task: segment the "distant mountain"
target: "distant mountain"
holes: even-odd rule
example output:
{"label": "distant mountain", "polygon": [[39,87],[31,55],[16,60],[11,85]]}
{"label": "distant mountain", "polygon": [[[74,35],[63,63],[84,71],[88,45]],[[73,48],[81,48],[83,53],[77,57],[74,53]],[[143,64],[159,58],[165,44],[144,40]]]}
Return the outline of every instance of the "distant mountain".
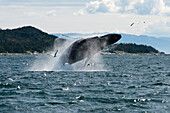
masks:
{"label": "distant mountain", "polygon": [[[119,42],[118,40],[118,43],[130,43],[141,44],[149,46],[151,46],[162,52],[164,52],[170,54],[170,38],[166,38],[162,37],[158,38],[149,36],[142,35],[136,36],[138,35],[123,34],[122,32],[121,36],[122,34],[122,38]],[[100,35],[108,34],[107,32],[105,33],[93,33],[89,34],[73,33],[65,33],[65,35],[76,37],[86,37]],[[61,36],[61,34],[59,33],[57,34],[52,34],[56,36]]]}
{"label": "distant mountain", "polygon": [[[0,53],[7,53],[5,52],[12,53],[24,53],[28,51],[34,52],[35,51],[42,53],[40,52],[46,51],[49,49],[53,48],[54,42],[55,39],[59,37],[63,38],[61,34],[60,33],[56,34],[52,34],[50,35],[34,27],[30,26],[26,26],[24,27],[23,27],[15,29],[8,29],[4,30],[0,29]],[[160,38],[152,37],[141,35],[139,36],[126,34],[122,34],[122,38],[123,37],[118,43],[129,43],[133,44],[133,43],[137,44],[141,44],[154,47],[157,50],[161,52],[170,53],[170,38]],[[104,35],[109,33],[93,33],[89,34],[73,33],[65,33],[64,35],[81,38],[82,37],[88,37]],[[65,37],[66,40],[69,37]],[[61,39],[62,41],[59,42],[65,41]],[[56,45],[60,45],[62,44],[58,44]]]}
{"label": "distant mountain", "polygon": [[57,37],[53,35],[50,35],[34,27],[30,26],[25,26],[20,28],[9,30],[11,29],[1,30],[0,31],[0,53],[7,53],[5,52],[12,53],[24,53],[28,51],[35,52],[33,51],[42,52],[52,47],[54,42],[54,41]]}
{"label": "distant mountain", "polygon": [[170,48],[169,50],[170,46],[170,38],[166,38],[162,37],[159,38],[153,37],[143,35],[135,36],[137,35],[122,34],[123,37],[120,41],[120,43],[131,43],[142,44],[154,47],[155,48],[158,50],[169,54],[170,52]]}

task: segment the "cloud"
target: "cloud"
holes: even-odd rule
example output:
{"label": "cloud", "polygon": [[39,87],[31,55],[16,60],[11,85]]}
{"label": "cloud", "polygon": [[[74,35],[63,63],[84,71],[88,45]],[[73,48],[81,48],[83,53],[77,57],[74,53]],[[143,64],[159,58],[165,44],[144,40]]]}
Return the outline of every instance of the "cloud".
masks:
{"label": "cloud", "polygon": [[47,11],[46,14],[49,16],[56,16],[56,10],[49,10],[51,11]]}
{"label": "cloud", "polygon": [[91,14],[100,13],[123,13],[143,15],[159,15],[170,16],[170,6],[166,5],[164,1],[162,0],[99,0],[101,1],[98,0],[94,1],[93,1],[86,3],[86,5],[84,9],[81,9],[82,14],[87,13]]}
{"label": "cloud", "polygon": [[35,16],[37,14],[34,12],[24,12],[24,15],[29,16]]}
{"label": "cloud", "polygon": [[162,19],[164,20],[160,20],[149,25],[145,30],[145,34],[150,35],[152,35],[158,37],[170,37],[170,31],[169,33],[170,29],[170,21],[166,20],[168,19]]}
{"label": "cloud", "polygon": [[81,9],[77,12],[73,13],[73,15],[84,15],[85,13],[83,9]]}
{"label": "cloud", "polygon": [[100,12],[104,13],[109,12],[117,12],[120,8],[120,7],[116,5],[117,0],[102,0],[101,2],[97,1],[91,2],[86,4],[86,6],[87,12],[92,13]]}

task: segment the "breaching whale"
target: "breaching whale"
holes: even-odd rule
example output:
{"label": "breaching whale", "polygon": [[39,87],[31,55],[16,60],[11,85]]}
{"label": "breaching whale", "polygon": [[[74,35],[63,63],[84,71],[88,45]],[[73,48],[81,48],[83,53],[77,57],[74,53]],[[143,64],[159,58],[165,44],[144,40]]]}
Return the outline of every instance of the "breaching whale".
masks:
{"label": "breaching whale", "polygon": [[108,35],[100,36],[92,37],[84,39],[82,39],[78,40],[73,43],[65,50],[60,57],[60,62],[61,60],[62,65],[69,64],[70,64],[70,65],[82,60],[86,58],[85,65],[86,67],[86,64],[89,60],[91,58],[97,53],[102,50],[103,50],[103,48],[109,45],[113,44],[119,40],[121,39],[121,35],[119,34],[106,34]]}

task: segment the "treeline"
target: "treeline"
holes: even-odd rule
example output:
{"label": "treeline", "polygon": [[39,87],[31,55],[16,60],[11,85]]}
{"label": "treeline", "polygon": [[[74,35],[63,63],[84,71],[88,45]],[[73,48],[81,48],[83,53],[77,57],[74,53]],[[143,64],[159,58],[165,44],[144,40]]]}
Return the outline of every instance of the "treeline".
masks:
{"label": "treeline", "polygon": [[[42,51],[47,51],[52,49],[55,42],[55,46],[62,46],[63,41],[66,41],[61,39],[60,40],[62,41],[54,42],[57,37],[53,35],[50,35],[38,29],[31,26],[26,26],[24,27],[15,29],[9,30],[11,29],[4,30],[0,29],[0,53],[25,53],[28,51],[32,52],[36,51],[40,53],[44,52]],[[129,53],[158,53],[159,51],[150,46],[142,45],[130,44],[126,44],[120,43],[122,44],[118,44],[112,45],[103,50],[105,51],[113,53],[115,51],[123,51]]]}
{"label": "treeline", "polygon": [[40,30],[31,26],[27,26],[25,27],[20,28],[9,30],[11,29],[3,30],[1,28],[0,33],[0,53],[27,53],[25,52],[29,51],[33,52],[36,51],[41,53],[41,52],[45,51],[53,46],[54,41],[57,37],[52,35],[46,34],[48,33],[43,32]]}
{"label": "treeline", "polygon": [[144,45],[139,45],[131,43],[119,43],[121,44],[117,44],[109,46],[107,49],[105,49],[106,52],[110,52],[113,53],[115,51],[123,51],[127,53],[158,53],[159,51],[154,48],[150,46]]}

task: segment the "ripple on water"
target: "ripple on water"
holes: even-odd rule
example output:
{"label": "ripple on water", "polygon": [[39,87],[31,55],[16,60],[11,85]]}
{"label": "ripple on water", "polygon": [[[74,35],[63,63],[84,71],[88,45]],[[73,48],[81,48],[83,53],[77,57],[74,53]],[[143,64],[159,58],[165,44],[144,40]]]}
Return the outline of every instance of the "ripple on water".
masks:
{"label": "ripple on water", "polygon": [[[119,56],[115,55],[113,56],[103,56],[105,63],[107,63],[106,67],[110,71],[96,71],[92,70],[88,71],[25,71],[24,69],[29,68],[30,64],[39,58],[34,56],[28,56],[0,57],[0,101],[0,112],[66,112],[64,113],[71,112],[71,113],[78,112],[146,112],[169,112],[170,92],[169,88],[170,84],[169,80],[170,72],[169,68],[170,66],[168,62],[170,57],[148,56]],[[41,56],[42,60],[45,56]]]}

